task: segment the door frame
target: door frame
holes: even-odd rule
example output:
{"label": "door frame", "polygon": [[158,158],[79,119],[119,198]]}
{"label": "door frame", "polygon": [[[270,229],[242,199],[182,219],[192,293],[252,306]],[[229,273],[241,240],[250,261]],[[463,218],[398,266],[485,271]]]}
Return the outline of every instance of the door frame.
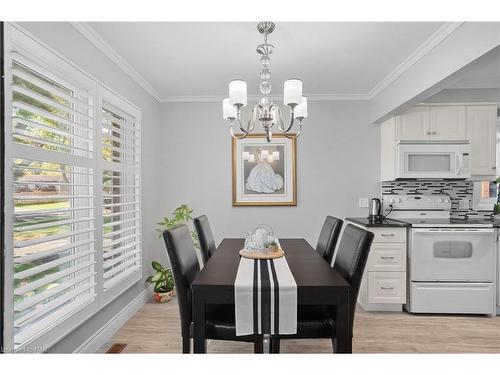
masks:
{"label": "door frame", "polygon": [[4,192],[5,184],[4,166],[5,158],[5,141],[4,137],[5,123],[5,102],[4,69],[4,22],[0,22],[0,103],[0,122],[2,125],[2,130],[0,133],[0,156],[1,160],[0,167],[0,176],[2,187],[0,197],[0,210],[1,214],[0,227],[0,285],[0,338],[0,354],[4,352],[4,337],[5,333],[4,328],[4,319],[5,313],[4,308],[5,288],[6,284],[5,275],[5,254],[4,233],[5,227],[4,202],[5,196]]}

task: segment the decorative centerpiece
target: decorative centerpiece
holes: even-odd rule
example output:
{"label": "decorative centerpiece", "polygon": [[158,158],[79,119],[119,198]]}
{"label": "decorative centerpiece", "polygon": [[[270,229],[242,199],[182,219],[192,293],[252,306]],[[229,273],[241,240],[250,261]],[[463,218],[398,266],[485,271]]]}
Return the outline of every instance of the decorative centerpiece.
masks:
{"label": "decorative centerpiece", "polygon": [[280,246],[277,238],[275,237],[273,229],[268,225],[264,224],[260,224],[246,236],[244,249],[240,250],[240,254],[244,257],[255,259],[269,259],[278,258],[284,255],[284,253]]}

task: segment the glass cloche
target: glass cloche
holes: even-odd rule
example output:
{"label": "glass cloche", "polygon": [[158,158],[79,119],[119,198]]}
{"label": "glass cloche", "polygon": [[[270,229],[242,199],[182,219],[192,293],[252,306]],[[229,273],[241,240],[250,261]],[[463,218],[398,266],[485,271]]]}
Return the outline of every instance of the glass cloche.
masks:
{"label": "glass cloche", "polygon": [[259,224],[253,231],[249,232],[246,238],[245,243],[244,249],[251,252],[262,251],[267,250],[270,245],[276,240],[273,229],[269,225],[265,224]]}

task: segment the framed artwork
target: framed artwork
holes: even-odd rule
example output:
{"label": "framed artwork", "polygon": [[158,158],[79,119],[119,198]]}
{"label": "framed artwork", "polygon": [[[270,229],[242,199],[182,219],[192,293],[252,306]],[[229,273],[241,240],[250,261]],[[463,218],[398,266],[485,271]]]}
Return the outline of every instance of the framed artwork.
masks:
{"label": "framed artwork", "polygon": [[265,134],[253,134],[241,139],[232,139],[232,182],[233,206],[296,206],[296,138],[291,139],[281,135],[274,135],[271,143],[266,142]]}

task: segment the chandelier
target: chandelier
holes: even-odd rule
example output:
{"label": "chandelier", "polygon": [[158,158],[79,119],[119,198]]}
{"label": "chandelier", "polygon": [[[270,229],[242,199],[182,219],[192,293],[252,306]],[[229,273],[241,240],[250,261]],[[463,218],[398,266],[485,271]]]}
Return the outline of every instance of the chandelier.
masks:
{"label": "chandelier", "polygon": [[[284,82],[284,88],[283,103],[289,107],[290,118],[285,127],[282,111],[279,106],[270,98],[271,84],[270,56],[274,50],[274,46],[267,41],[268,37],[275,29],[275,24],[271,22],[259,22],[256,29],[264,36],[264,43],[257,46],[256,51],[261,56],[260,60],[262,67],[260,74],[261,82],[259,87],[262,97],[251,112],[246,126],[242,125],[241,111],[247,104],[247,83],[240,79],[229,81],[229,98],[223,99],[223,117],[230,122],[230,133],[233,138],[242,139],[249,135],[254,129],[258,121],[266,134],[267,143],[272,141],[272,131],[275,126],[286,138],[296,138],[300,135],[304,118],[307,118],[307,98],[302,96],[302,79],[290,79]],[[292,130],[296,121],[298,125],[298,131],[294,134]],[[234,128],[235,122],[241,133],[235,134]]]}

